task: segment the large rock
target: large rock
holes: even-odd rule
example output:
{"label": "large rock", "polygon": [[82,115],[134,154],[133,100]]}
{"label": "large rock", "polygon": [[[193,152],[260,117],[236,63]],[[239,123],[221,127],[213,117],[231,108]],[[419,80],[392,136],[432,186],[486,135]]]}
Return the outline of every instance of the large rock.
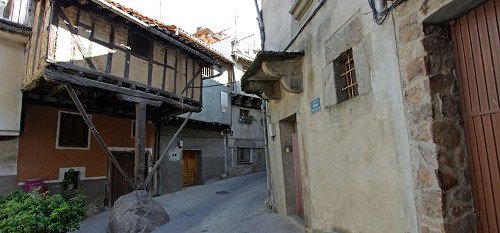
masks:
{"label": "large rock", "polygon": [[158,227],[167,223],[170,221],[169,215],[167,213],[160,203],[156,201],[144,190],[137,190],[120,197],[114,204],[111,215],[111,218],[108,225],[108,231],[112,233],[135,233],[139,232],[143,233],[147,232],[151,232]]}

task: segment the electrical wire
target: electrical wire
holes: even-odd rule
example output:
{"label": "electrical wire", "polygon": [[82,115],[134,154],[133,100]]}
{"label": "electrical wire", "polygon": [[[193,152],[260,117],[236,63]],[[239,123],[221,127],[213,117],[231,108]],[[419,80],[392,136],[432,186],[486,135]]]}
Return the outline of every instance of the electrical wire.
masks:
{"label": "electrical wire", "polygon": [[398,0],[394,1],[391,5],[381,12],[379,12],[376,10],[374,0],[368,0],[369,5],[372,10],[373,18],[375,23],[379,25],[382,25],[385,21],[386,20],[389,13],[397,6],[407,0]]}

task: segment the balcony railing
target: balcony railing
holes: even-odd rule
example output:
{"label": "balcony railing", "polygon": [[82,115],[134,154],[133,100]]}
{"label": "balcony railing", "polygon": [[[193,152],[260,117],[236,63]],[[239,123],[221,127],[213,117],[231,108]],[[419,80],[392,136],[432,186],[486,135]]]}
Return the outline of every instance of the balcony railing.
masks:
{"label": "balcony railing", "polygon": [[0,0],[0,19],[2,19],[18,24],[29,27],[33,26],[32,25],[31,10],[32,4],[32,0]]}

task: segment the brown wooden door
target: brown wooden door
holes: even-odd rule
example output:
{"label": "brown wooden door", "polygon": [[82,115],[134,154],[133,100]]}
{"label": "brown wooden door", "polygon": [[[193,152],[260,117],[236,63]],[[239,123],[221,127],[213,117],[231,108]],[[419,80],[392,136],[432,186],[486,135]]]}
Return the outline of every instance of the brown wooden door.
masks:
{"label": "brown wooden door", "polygon": [[[112,204],[121,196],[129,193],[134,190],[120,172],[116,169],[114,165],[113,165],[111,173],[111,196]],[[130,179],[133,180],[134,168],[134,158],[135,156],[133,152],[118,152],[113,154],[120,165],[125,172],[125,173],[129,174]]]}
{"label": "brown wooden door", "polygon": [[183,187],[188,187],[193,186],[198,184],[198,159],[196,151],[194,151],[184,150],[182,156],[183,168],[182,173],[183,171]]}
{"label": "brown wooden door", "polygon": [[478,226],[478,232],[491,233],[499,232],[500,214],[500,161],[499,157],[500,151],[500,110],[499,106],[500,80],[500,0],[490,0],[481,6],[461,17],[452,24],[451,31],[457,67],[457,73],[464,116],[464,125],[471,164],[474,205],[479,217]]}
{"label": "brown wooden door", "polygon": [[302,187],[302,178],[300,164],[300,153],[298,141],[298,137],[296,133],[292,133],[292,146],[293,168],[294,177],[295,189],[295,205],[298,217],[304,218],[303,198]]}

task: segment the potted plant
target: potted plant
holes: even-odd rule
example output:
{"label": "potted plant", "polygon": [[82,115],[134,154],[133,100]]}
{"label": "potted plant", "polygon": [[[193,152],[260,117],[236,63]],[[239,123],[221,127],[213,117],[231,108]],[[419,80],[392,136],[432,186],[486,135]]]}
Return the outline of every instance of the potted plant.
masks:
{"label": "potted plant", "polygon": [[255,118],[252,116],[240,116],[239,122],[242,123],[246,124],[250,124],[254,122]]}

